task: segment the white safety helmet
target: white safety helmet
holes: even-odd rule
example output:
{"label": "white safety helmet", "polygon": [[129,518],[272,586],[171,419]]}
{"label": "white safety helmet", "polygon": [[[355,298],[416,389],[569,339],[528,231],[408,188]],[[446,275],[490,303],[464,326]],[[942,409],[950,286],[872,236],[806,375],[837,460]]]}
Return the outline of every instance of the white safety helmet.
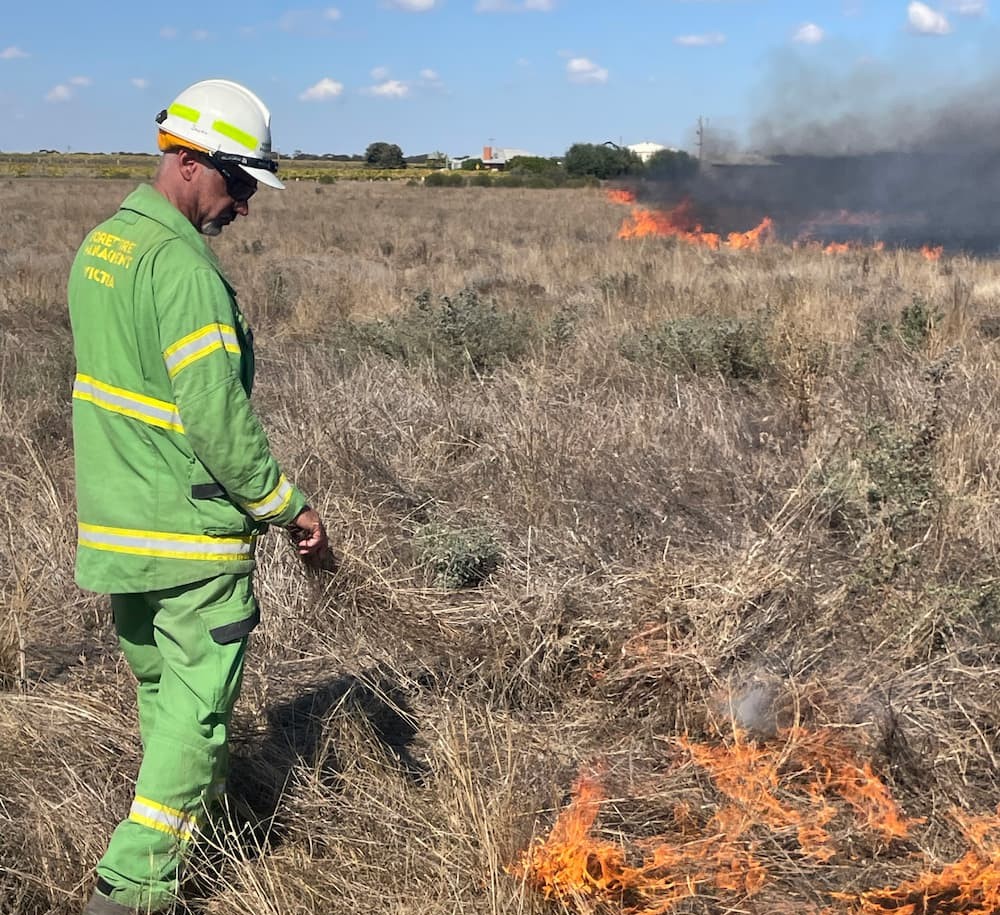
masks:
{"label": "white safety helmet", "polygon": [[276,177],[277,163],[271,151],[270,112],[259,98],[246,87],[228,80],[211,79],[198,82],[182,91],[167,109],[160,112],[156,118],[159,128],[158,144],[161,150],[183,147],[206,153],[223,174],[234,165],[259,182],[274,188],[283,189],[285,185]]}

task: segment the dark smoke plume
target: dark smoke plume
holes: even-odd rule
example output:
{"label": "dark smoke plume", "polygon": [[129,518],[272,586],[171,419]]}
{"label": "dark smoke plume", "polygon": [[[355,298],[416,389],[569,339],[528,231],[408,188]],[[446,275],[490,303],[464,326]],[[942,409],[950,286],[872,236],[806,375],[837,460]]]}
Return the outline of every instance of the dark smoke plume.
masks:
{"label": "dark smoke plume", "polygon": [[943,245],[947,249],[991,254],[1000,250],[1000,78],[993,77],[957,91],[914,91],[912,81],[891,67],[868,60],[837,76],[804,66],[799,60],[784,58],[771,76],[765,111],[754,121],[743,149],[736,151],[730,137],[721,148],[708,132],[702,172],[691,192],[707,225],[719,231],[730,231],[770,215],[785,241],[807,234],[821,241],[881,241],[898,246]]}

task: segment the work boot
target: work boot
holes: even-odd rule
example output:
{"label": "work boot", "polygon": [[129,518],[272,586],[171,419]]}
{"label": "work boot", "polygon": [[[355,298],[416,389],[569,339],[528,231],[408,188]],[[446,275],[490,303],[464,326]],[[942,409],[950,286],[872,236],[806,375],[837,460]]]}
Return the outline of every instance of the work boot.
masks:
{"label": "work boot", "polygon": [[133,908],[117,903],[107,896],[95,889],[91,897],[83,911],[83,915],[137,915],[137,910]]}

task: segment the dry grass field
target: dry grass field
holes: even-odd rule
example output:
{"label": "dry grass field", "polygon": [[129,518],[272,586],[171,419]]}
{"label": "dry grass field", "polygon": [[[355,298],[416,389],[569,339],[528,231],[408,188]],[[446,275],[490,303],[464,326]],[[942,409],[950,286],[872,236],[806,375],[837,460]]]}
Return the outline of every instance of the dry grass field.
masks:
{"label": "dry grass field", "polygon": [[[256,402],[279,459],[326,517],[336,548],[336,568],[306,576],[276,532],[262,542],[258,580],[265,618],[256,633],[235,727],[231,815],[193,856],[184,911],[217,915],[470,915],[524,913],[984,913],[996,911],[1000,881],[1000,690],[1000,514],[1000,263],[954,255],[932,263],[913,252],[711,251],[660,238],[618,240],[623,211],[597,192],[303,183],[253,199],[251,218],[229,228],[215,246],[255,329],[260,358]],[[25,178],[0,182],[5,231],[0,239],[0,913],[69,915],[80,910],[108,834],[127,808],[140,753],[131,676],[115,647],[106,600],[75,588],[70,398],[73,364],[63,285],[80,238],[132,189],[129,181]]]}

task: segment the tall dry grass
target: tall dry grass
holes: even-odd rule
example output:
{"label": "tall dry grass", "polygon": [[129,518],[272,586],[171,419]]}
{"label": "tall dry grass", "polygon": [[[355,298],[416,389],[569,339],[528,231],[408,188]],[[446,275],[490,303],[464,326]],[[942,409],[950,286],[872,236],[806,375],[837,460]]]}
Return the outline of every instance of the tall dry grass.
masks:
{"label": "tall dry grass", "polygon": [[[623,840],[656,834],[676,796],[660,775],[677,761],[677,738],[725,740],[745,684],[766,680],[780,695],[773,724],[829,725],[853,736],[909,815],[927,818],[907,842],[872,847],[845,833],[855,850],[825,869],[810,868],[776,840],[762,842],[774,878],[742,911],[788,910],[913,874],[915,853],[951,861],[962,847],[949,807],[982,812],[997,806],[999,594],[997,559],[1000,273],[994,261],[950,256],[934,264],[909,251],[829,257],[811,251],[709,252],[658,239],[620,242],[614,236],[623,212],[595,192],[301,184],[253,199],[253,217],[228,230],[216,247],[255,328],[260,358],[257,403],[283,466],[314,498],[336,541],[337,569],[307,578],[276,535],[263,544],[258,586],[264,608],[235,725],[231,816],[193,861],[186,908],[208,913],[511,913],[560,909],[507,871],[532,838],[548,831],[579,768],[599,761],[615,793],[598,822],[603,835]],[[74,526],[69,396],[73,367],[63,285],[79,239],[131,189],[124,182],[17,179],[0,184],[7,229],[0,257],[0,913],[78,912],[111,827],[125,812],[139,755],[131,677],[114,647],[105,599],[78,592],[72,581]],[[438,531],[489,533],[502,563],[479,587],[444,588],[420,536],[431,525]],[[710,896],[687,902],[690,911],[718,911],[724,903]],[[469,365],[473,346],[489,345],[489,364]]]}

